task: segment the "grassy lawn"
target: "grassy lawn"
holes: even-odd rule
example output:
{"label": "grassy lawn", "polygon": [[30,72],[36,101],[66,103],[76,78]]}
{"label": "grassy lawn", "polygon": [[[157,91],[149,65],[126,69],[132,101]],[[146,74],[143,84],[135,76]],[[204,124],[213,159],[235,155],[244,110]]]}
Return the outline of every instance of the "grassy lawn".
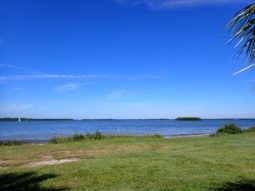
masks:
{"label": "grassy lawn", "polygon": [[[118,137],[107,137],[103,140],[75,142],[56,144],[35,145],[5,146],[0,147],[0,191],[13,190],[49,191],[64,190],[150,190],[156,191],[177,190],[199,190],[203,191],[208,190],[219,190],[223,191],[238,190],[255,191],[255,133],[244,133],[239,135],[234,135],[215,137],[193,138],[178,138],[168,139],[148,137],[130,137],[126,136]],[[38,161],[57,159],[67,159],[74,158],[80,159],[80,161],[69,163],[36,167],[30,167],[29,164]]]}

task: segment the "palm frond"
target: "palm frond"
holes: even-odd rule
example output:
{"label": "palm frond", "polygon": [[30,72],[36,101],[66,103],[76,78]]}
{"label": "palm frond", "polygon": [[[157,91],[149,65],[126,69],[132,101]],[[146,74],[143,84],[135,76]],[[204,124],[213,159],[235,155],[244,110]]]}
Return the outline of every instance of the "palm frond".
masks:
{"label": "palm frond", "polygon": [[237,41],[235,47],[241,46],[235,57],[239,57],[240,55],[244,55],[248,62],[248,66],[247,66],[243,69],[235,73],[236,74],[245,71],[245,70],[255,66],[254,61],[255,63],[255,3],[252,4],[248,6],[247,6],[234,15],[233,17],[226,26],[226,27],[230,29],[231,35],[231,39],[227,42],[230,43],[234,41]]}
{"label": "palm frond", "polygon": [[255,66],[255,64],[252,64],[248,65],[248,66],[233,74],[234,75],[238,74],[250,68]]}

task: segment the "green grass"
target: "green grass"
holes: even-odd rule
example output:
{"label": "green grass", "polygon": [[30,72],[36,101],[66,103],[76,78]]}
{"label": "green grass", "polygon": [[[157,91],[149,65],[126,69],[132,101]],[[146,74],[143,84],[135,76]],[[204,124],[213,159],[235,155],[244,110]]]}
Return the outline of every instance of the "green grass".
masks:
{"label": "green grass", "polygon": [[[121,136],[117,137],[111,136],[106,137],[102,140],[93,140],[70,142],[66,142],[58,144],[32,145],[8,146],[0,147],[0,190],[32,190],[36,191],[63,190],[120,190],[124,191],[135,190],[152,191],[181,190],[189,191],[198,190],[203,191],[220,190],[225,191],[238,190],[255,191],[255,132],[245,133],[241,134],[215,137],[193,138],[181,138],[165,139],[158,136],[133,137],[127,136]],[[80,158],[80,161],[71,163],[33,168],[26,166],[31,162],[54,159],[66,159],[69,158]]]}

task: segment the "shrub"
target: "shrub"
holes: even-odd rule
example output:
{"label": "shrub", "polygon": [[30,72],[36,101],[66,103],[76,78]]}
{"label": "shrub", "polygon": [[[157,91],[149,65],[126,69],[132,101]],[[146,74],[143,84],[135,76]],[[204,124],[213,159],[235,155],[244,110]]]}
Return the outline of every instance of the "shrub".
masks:
{"label": "shrub", "polygon": [[152,138],[163,138],[163,136],[159,134],[155,133],[157,134],[151,135]]}
{"label": "shrub", "polygon": [[255,132],[255,126],[253,126],[248,129],[244,130],[244,132]]}
{"label": "shrub", "polygon": [[218,129],[216,133],[217,134],[239,134],[243,132],[242,129],[235,124],[225,124],[223,127]]}
{"label": "shrub", "polygon": [[17,141],[0,141],[0,146],[12,146],[21,145],[21,142]]}
{"label": "shrub", "polygon": [[85,139],[85,136],[81,134],[75,134],[72,136],[72,140],[76,141],[80,141]]}
{"label": "shrub", "polygon": [[249,132],[255,132],[255,126],[249,128]]}
{"label": "shrub", "polygon": [[90,134],[89,133],[85,135],[81,134],[79,134],[77,133],[70,137],[54,137],[49,140],[49,143],[55,144],[69,142],[76,141],[93,140],[99,140],[104,139],[104,138],[103,134],[97,131],[96,133]]}
{"label": "shrub", "polygon": [[56,137],[52,137],[49,141],[49,143],[56,144],[58,143],[58,138]]}
{"label": "shrub", "polygon": [[96,132],[94,135],[94,139],[96,140],[100,140],[104,138],[103,134],[101,132],[97,131]]}
{"label": "shrub", "polygon": [[86,135],[86,139],[90,140],[94,139],[94,134],[87,133]]}
{"label": "shrub", "polygon": [[54,144],[62,143],[69,142],[73,140],[72,137],[60,137],[54,136],[56,137],[52,137],[48,142]]}
{"label": "shrub", "polygon": [[88,134],[90,133],[86,134],[86,138],[90,140],[100,140],[104,139],[104,137],[102,133],[98,131],[95,132],[97,133],[92,134]]}

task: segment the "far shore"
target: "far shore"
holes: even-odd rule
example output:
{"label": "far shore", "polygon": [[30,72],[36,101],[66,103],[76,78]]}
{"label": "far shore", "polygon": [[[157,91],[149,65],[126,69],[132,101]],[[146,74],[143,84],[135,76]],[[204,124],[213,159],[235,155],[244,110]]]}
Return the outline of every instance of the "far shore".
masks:
{"label": "far shore", "polygon": [[93,119],[87,118],[89,119],[82,119],[64,118],[30,118],[20,117],[22,118],[14,117],[15,118],[3,117],[5,118],[0,118],[0,121],[18,121],[16,122],[24,121],[22,122],[29,121],[68,121],[105,121],[124,120],[167,120],[186,121],[193,121],[212,120],[255,120],[255,118],[208,118],[190,117],[186,117],[168,118],[148,118],[126,119],[119,119],[115,118],[111,119],[112,118]]}

